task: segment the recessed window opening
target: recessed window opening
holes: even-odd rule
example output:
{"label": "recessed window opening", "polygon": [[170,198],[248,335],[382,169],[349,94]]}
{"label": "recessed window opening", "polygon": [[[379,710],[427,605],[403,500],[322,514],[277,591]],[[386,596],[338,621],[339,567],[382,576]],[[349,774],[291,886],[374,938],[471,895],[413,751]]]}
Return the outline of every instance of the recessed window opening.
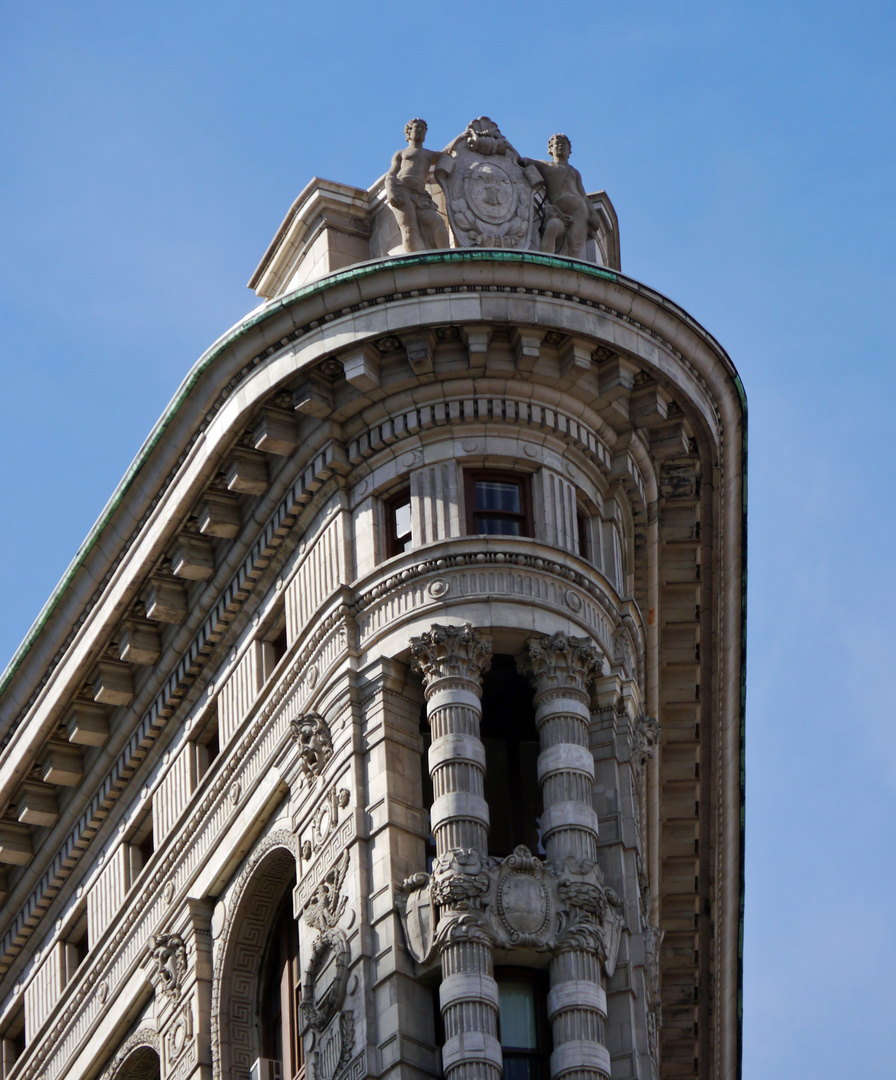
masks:
{"label": "recessed window opening", "polygon": [[410,549],[412,542],[412,532],[410,488],[403,488],[385,502],[387,559],[402,553]]}
{"label": "recessed window opening", "polygon": [[282,1080],[301,1080],[305,1073],[300,1017],[301,983],[298,931],[292,908],[292,890],[288,890],[281,903],[275,918],[261,975],[259,1011],[262,1058],[269,1064],[280,1065]]}
{"label": "recessed window opening", "polygon": [[542,799],[537,773],[539,746],[532,689],[528,679],[518,673],[514,657],[496,654],[483,678],[481,735],[486,755],[485,795],[490,814],[489,853],[501,857],[508,855],[521,844],[537,855],[545,855],[540,835]]}
{"label": "recessed window opening", "polygon": [[434,789],[429,767],[429,752],[432,742],[431,730],[427,718],[426,704],[421,709],[420,732],[423,742],[420,760],[423,802],[423,807],[426,814],[427,830],[426,846],[425,850],[427,871],[431,872],[436,854],[436,848],[435,839],[432,831],[431,812],[434,800]]}
{"label": "recessed window opening", "polygon": [[582,510],[578,510],[576,515],[577,527],[577,533],[578,553],[580,557],[591,562],[591,553],[589,539],[589,518]]}
{"label": "recessed window opening", "polygon": [[0,1038],[0,1065],[2,1065],[2,1074],[4,1078],[9,1076],[16,1062],[23,1053],[26,1047],[24,1002],[16,1011]]}
{"label": "recessed window opening", "polygon": [[546,998],[546,981],[543,973],[526,969],[497,968],[495,972],[499,996],[499,1032],[504,1064],[504,1080],[546,1080],[549,1076],[550,1035],[547,1019]]}
{"label": "recessed window opening", "polygon": [[62,976],[63,985],[67,984],[73,977],[76,971],[87,957],[89,950],[88,923],[86,906],[77,916],[68,933],[63,947],[62,960],[63,967]]}
{"label": "recessed window opening", "polygon": [[467,472],[465,476],[465,491],[468,531],[474,535],[496,535],[531,536],[533,532],[531,518],[528,477],[498,470]]}
{"label": "recessed window opening", "polygon": [[288,645],[288,638],[284,604],[280,602],[266,622],[266,628],[260,635],[260,639],[257,643],[257,647],[261,649],[261,669],[262,681],[267,681],[272,675],[280,661],[286,653]]}
{"label": "recessed window opening", "polygon": [[154,851],[153,817],[150,810],[131,831],[127,841],[127,850],[128,858],[126,868],[126,888],[130,890],[143,869],[149,861]]}
{"label": "recessed window opening", "polygon": [[196,782],[201,781],[208,771],[220,752],[219,725],[217,707],[215,707],[199,733],[194,740],[196,771]]}

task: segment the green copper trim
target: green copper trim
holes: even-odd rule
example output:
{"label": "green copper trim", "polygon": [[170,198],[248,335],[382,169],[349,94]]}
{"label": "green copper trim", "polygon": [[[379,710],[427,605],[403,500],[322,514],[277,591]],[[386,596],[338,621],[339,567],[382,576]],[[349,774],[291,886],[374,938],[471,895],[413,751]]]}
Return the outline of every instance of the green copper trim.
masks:
{"label": "green copper trim", "polygon": [[[685,312],[663,297],[633,280],[590,263],[532,252],[517,252],[495,249],[453,250],[399,256],[358,264],[302,287],[281,298],[267,303],[247,316],[202,354],[180,386],[141,448],[16,652],[0,680],[0,698],[93,548],[100,534],[111,519],[134,480],[142,469],[192,389],[217,357],[227,348],[274,314],[303,300],[339,285],[386,271],[417,265],[433,265],[449,263],[500,262],[535,265],[574,271],[588,276],[621,283],[639,292],[645,292],[675,310],[686,320],[698,326]],[[727,355],[718,343],[701,327],[700,331],[712,340],[723,357]]]}

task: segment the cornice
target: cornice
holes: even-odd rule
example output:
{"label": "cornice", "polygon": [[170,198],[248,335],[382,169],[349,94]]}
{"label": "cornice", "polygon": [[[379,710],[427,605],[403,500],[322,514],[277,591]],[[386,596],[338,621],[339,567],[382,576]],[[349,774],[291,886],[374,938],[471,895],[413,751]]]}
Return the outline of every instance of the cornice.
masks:
{"label": "cornice", "polygon": [[[543,268],[566,276],[553,289],[500,285],[484,281],[477,284],[445,284],[388,293],[390,301],[433,293],[499,291],[517,294],[548,295],[599,310],[660,341],[673,357],[701,376],[673,340],[633,315],[635,297],[646,302],[644,316],[652,305],[680,324],[720,362],[745,416],[746,400],[737,372],[721,345],[685,311],[663,295],[619,273],[574,260],[528,252],[480,250],[455,250],[397,257],[361,264],[331,275],[255,310],[211,346],[193,367],[156,424],[0,679],[0,702],[17,672],[104,532],[193,391],[218,358],[242,345],[253,332],[259,332],[265,347],[241,357],[240,369],[229,378],[213,400],[203,405],[190,439],[175,462],[166,469],[166,477],[123,546],[125,550],[133,541],[186,458],[190,446],[201,435],[218,409],[258,365],[280,350],[343,315],[386,301],[385,295],[371,301],[354,288],[341,304],[337,294],[379,275],[396,275],[421,267],[452,269],[470,264],[501,268],[506,266]],[[583,298],[575,286],[576,277],[612,283],[616,291],[606,304]],[[290,314],[313,300],[324,300],[319,316],[297,326]],[[264,330],[285,313],[291,326],[272,343]],[[92,593],[84,611],[93,607],[114,572],[114,562]],[[60,660],[71,639],[62,642],[48,669]]]}

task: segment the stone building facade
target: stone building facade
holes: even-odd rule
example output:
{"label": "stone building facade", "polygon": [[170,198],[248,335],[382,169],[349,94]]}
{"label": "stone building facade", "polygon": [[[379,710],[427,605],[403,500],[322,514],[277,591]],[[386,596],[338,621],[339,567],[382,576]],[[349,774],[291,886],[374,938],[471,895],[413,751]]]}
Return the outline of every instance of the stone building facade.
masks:
{"label": "stone building facade", "polygon": [[425,149],[423,122],[412,122],[386,176],[367,191],[315,179],[297,199],[251,282],[265,302],[207,351],[190,372],[2,680],[0,996],[0,1076],[5,1080],[231,1080],[404,1078],[618,1080],[740,1075],[745,399],[733,365],[716,341],[672,301],[620,274],[617,218],[605,193],[586,196],[563,135],[551,139],[551,160],[521,158],[489,118],[480,117],[441,154]]}

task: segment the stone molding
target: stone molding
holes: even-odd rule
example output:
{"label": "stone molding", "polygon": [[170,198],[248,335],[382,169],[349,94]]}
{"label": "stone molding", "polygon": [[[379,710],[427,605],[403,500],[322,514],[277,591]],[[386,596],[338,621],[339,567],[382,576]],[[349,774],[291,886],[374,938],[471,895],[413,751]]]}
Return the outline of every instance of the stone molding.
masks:
{"label": "stone molding", "polygon": [[[252,374],[253,370],[280,350],[289,347],[302,337],[317,331],[322,323],[313,318],[309,323],[286,332],[276,345],[269,345],[243,360],[238,373],[232,377],[206,411],[205,417],[194,430],[189,443],[171,468],[154,497],[123,546],[121,552],[99,583],[84,609],[85,617],[101,597],[117,566],[138,536],[158,503],[176,477],[192,446],[204,433],[218,411],[238,387]],[[497,291],[535,296],[548,296],[593,309],[630,326],[648,338],[655,341],[694,377],[709,401],[714,399],[706,380],[675,344],[652,327],[615,308],[576,293],[536,287],[497,285]],[[633,288],[683,322],[699,338],[705,338],[719,358],[727,359],[726,354],[694,320],[661,295],[620,274],[590,271],[593,276],[607,277],[623,287]],[[472,253],[444,253],[424,260],[419,257],[388,259],[371,268],[370,272],[398,267],[405,263],[467,261]],[[73,630],[43,674],[43,678],[5,734],[4,741],[8,740],[18,722],[33,702],[75,635]],[[288,301],[256,318],[256,322],[317,294],[337,283],[325,280],[311,288],[300,290]],[[515,257],[521,263],[552,265],[566,260],[529,254]],[[353,314],[355,309],[367,307],[370,302],[359,305],[349,304],[327,314],[327,322]],[[419,293],[418,288],[391,294],[386,300],[414,299]],[[439,292],[470,292],[470,285],[440,287]],[[214,346],[204,357],[204,366],[210,365],[217,351]],[[714,413],[717,424],[721,428],[721,414],[716,407]],[[229,343],[226,339],[219,348],[222,353]],[[476,252],[476,261],[482,261],[483,256]],[[588,273],[584,268],[576,267],[579,273]],[[15,657],[10,672],[15,670]]]}
{"label": "stone molding", "polygon": [[[123,1080],[122,1071],[129,1063],[129,1059],[151,1050],[155,1055],[155,1063],[158,1070],[161,1066],[161,1039],[157,1030],[147,1027],[142,1027],[132,1033],[124,1042],[116,1053],[111,1063],[102,1075],[100,1080]],[[145,1074],[146,1080],[150,1080],[153,1074],[151,1068],[147,1068]],[[134,1080],[141,1080],[138,1072]],[[130,1080],[130,1071],[126,1080]],[[147,1061],[149,1067],[152,1063]]]}

